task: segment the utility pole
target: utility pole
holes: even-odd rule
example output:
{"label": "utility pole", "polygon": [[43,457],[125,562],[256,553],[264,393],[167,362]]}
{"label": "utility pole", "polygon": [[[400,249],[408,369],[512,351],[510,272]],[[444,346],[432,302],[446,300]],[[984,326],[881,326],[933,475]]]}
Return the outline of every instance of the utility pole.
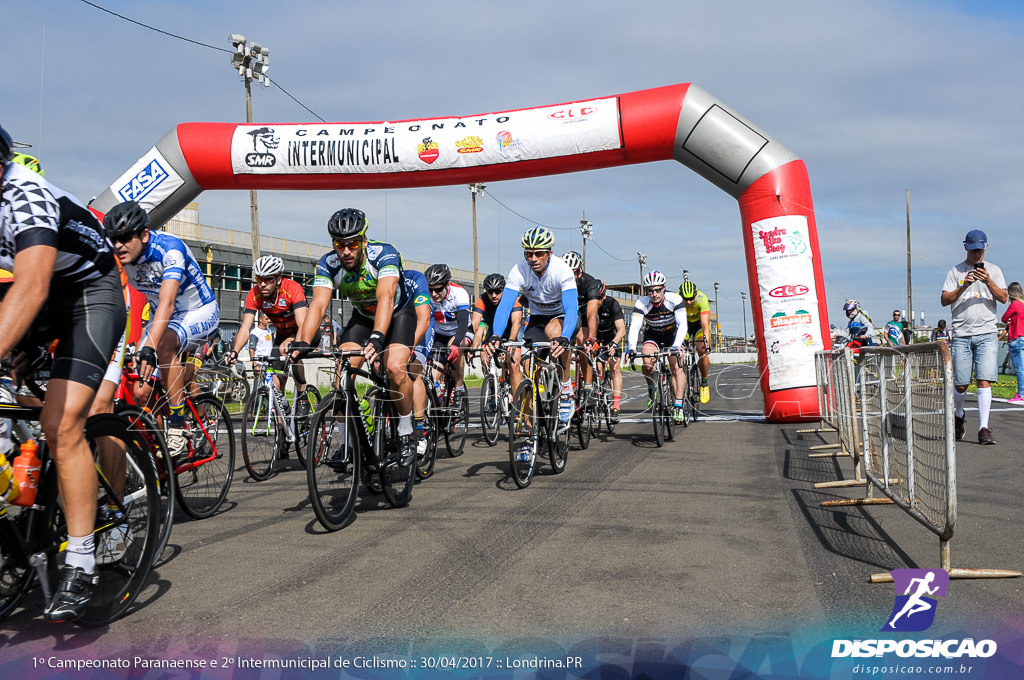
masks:
{"label": "utility pole", "polygon": [[472,218],[473,240],[473,275],[474,279],[473,284],[474,295],[473,299],[476,300],[479,296],[479,284],[478,251],[477,220],[476,203],[477,195],[483,195],[485,187],[483,184],[475,183],[469,185],[472,196]]}
{"label": "utility pole", "polygon": [[715,343],[716,351],[721,351],[721,328],[719,316],[718,300],[719,288],[719,283],[715,281],[714,285],[715,299],[714,297],[715,308],[715,321],[716,325],[715,338]]}
{"label": "utility pole", "polygon": [[[269,68],[269,48],[258,44],[247,42],[244,36],[239,34],[233,34],[228,37],[237,52],[232,54],[231,61],[232,65],[243,79],[246,103],[246,124],[252,124],[251,83],[254,79],[268,87],[270,83],[265,74]],[[251,238],[252,242],[251,246],[252,256],[254,261],[260,257],[260,242],[257,194],[256,190],[250,190]]]}
{"label": "utility pole", "polygon": [[909,337],[908,344],[913,342],[914,334],[914,314],[912,302],[912,278],[911,271],[912,267],[911,244],[911,229],[909,199],[909,188],[906,191],[906,230],[907,252],[907,301],[908,315],[904,315],[904,322],[908,325]]}
{"label": "utility pole", "polygon": [[593,224],[585,219],[580,219],[580,225],[583,242],[582,258],[583,262],[583,270],[586,271],[586,245],[588,239],[592,238],[593,230]]}
{"label": "utility pole", "polygon": [[640,279],[639,281],[640,291],[641,296],[643,292],[643,269],[645,264],[647,260],[647,256],[641,252],[637,252],[640,271]]}
{"label": "utility pole", "polygon": [[741,299],[741,306],[743,321],[744,332],[743,337],[743,345],[744,353],[747,349],[747,340],[748,336],[747,331],[747,326],[745,312],[745,303],[747,295],[745,291],[740,293]]}

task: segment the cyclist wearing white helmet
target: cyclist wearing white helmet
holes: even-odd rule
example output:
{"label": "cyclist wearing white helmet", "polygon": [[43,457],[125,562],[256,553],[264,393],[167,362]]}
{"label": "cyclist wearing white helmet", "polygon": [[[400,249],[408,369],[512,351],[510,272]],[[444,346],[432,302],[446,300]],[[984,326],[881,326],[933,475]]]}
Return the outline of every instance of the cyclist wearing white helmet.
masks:
{"label": "cyclist wearing white helmet", "polygon": [[[642,283],[646,294],[638,298],[635,304],[629,330],[626,359],[631,361],[635,354],[640,332],[644,328],[644,341],[640,351],[645,356],[654,354],[660,349],[677,349],[681,347],[686,334],[686,308],[682,297],[675,292],[666,292],[666,278],[660,271],[652,270],[645,275]],[[678,355],[672,355],[670,361],[676,398],[674,416],[677,422],[684,422],[684,413],[681,398],[686,388],[686,378],[681,359]],[[644,358],[642,372],[646,380],[649,394],[649,407],[653,406],[654,394],[653,371],[653,358]]]}
{"label": "cyclist wearing white helmet", "polygon": [[[241,326],[235,337],[234,346],[228,357],[229,364],[234,364],[247,341],[258,313],[266,314],[275,328],[274,348],[271,355],[276,368],[283,369],[285,355],[305,319],[308,303],[303,287],[292,279],[283,275],[284,265],[282,258],[274,255],[264,255],[255,261],[252,268],[254,284],[246,298]],[[305,378],[303,365],[300,360],[291,364],[297,391],[305,390]],[[320,341],[317,335],[312,344],[316,344]],[[278,388],[284,390],[284,385],[279,383]]]}
{"label": "cyclist wearing white helmet", "polygon": [[[531,313],[523,338],[530,341],[552,341],[551,357],[560,363],[562,385],[559,407],[559,418],[562,423],[568,423],[574,410],[569,369],[571,354],[567,349],[578,328],[577,285],[572,269],[560,258],[553,255],[554,236],[547,228],[535,227],[524,234],[521,244],[524,250],[524,259],[509,272],[494,321],[484,358],[488,360],[500,343],[500,339],[509,322],[512,310],[522,293],[529,305]],[[517,364],[512,364],[512,381],[513,393],[521,379],[521,374]]]}
{"label": "cyclist wearing white helmet", "polygon": [[[598,310],[601,304],[601,296],[605,283],[584,271],[582,256],[573,250],[563,254],[562,258],[573,270],[578,292],[578,313],[580,320],[580,328],[576,335],[575,340],[578,345],[585,345],[594,353],[597,349],[596,333],[598,322]],[[585,390],[589,394],[593,386],[593,370],[591,365],[581,353],[579,364],[583,366]]]}

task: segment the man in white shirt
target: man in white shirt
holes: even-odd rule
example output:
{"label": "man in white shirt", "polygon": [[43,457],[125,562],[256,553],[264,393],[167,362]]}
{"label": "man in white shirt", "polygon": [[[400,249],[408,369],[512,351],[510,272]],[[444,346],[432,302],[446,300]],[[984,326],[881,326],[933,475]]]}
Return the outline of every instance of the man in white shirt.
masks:
{"label": "man in white shirt", "polygon": [[260,313],[257,324],[250,332],[250,337],[248,343],[249,354],[251,360],[262,359],[269,359],[273,350],[274,344],[274,335],[269,326],[269,318],[266,314]]}
{"label": "man in white shirt", "polygon": [[954,377],[955,433],[957,440],[965,439],[966,432],[964,407],[967,389],[973,374],[976,379],[979,416],[978,442],[983,445],[996,445],[989,424],[992,396],[990,383],[998,381],[998,341],[996,307],[997,303],[1006,303],[1008,298],[1004,276],[999,266],[984,261],[988,238],[982,230],[970,230],[964,240],[964,248],[968,252],[965,260],[948,271],[941,295],[941,306],[950,306],[952,314],[950,347],[952,355]]}

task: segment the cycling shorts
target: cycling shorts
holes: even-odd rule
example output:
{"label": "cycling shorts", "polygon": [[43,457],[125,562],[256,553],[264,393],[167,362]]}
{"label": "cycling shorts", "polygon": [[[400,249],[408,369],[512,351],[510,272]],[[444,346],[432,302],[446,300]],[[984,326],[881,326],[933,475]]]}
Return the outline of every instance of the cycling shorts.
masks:
{"label": "cycling shorts", "polygon": [[696,340],[703,339],[703,328],[702,323],[699,321],[687,322],[687,332],[686,337]]}
{"label": "cycling shorts", "polygon": [[[389,329],[384,340],[384,347],[393,344],[400,344],[412,348],[415,337],[417,319],[412,305],[407,305],[394,311],[391,320]],[[373,331],[374,319],[354,312],[342,332],[341,343],[353,343],[363,346]]]}
{"label": "cycling shorts", "polygon": [[673,343],[675,339],[675,331],[668,333],[653,333],[649,332],[645,333],[644,344],[651,343],[655,344],[659,349],[667,349],[673,346]]}
{"label": "cycling shorts", "polygon": [[[547,315],[531,314],[528,324],[524,333],[524,340],[528,340],[536,342],[545,342],[549,340],[545,330],[548,323],[553,319],[560,319],[564,322],[564,314],[552,315]],[[574,338],[579,328],[579,322],[577,322],[577,327],[573,329],[567,329],[563,326],[560,336],[565,337],[570,339]]]}
{"label": "cycling shorts", "polygon": [[[211,302],[195,309],[172,313],[167,329],[175,333],[178,343],[178,354],[184,354],[198,350],[218,328],[220,321],[219,307],[216,302]],[[147,329],[139,344],[140,348],[147,343],[151,324]]]}

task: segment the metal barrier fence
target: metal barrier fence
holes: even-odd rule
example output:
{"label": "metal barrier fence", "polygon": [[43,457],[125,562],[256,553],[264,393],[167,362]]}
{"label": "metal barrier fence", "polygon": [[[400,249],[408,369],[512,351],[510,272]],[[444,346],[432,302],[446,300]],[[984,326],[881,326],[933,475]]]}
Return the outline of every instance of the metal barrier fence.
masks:
{"label": "metal barrier fence", "polygon": [[[946,343],[926,343],[896,348],[861,348],[855,368],[853,353],[846,349],[820,353],[819,390],[830,393],[821,403],[833,404],[836,410],[827,417],[834,421],[844,448],[854,458],[858,479],[864,474],[868,482],[866,498],[822,502],[823,507],[885,503],[894,503],[939,537],[941,566],[954,578],[1020,577],[1022,572],[997,569],[952,569],[950,548],[957,517],[956,451],[953,420],[953,386],[951,353]],[[891,581],[891,576],[887,573],[872,575],[872,582]],[[875,498],[873,493],[876,489],[886,498]],[[840,483],[828,483],[820,486],[848,485]]]}
{"label": "metal barrier fence", "polygon": [[867,481],[863,474],[860,428],[856,418],[856,385],[852,350],[845,348],[815,353],[815,358],[821,427],[814,430],[803,430],[799,432],[835,432],[839,440],[835,443],[809,447],[813,451],[838,448],[838,452],[810,454],[812,458],[827,457],[843,455],[851,457],[854,462],[854,479],[816,483],[815,488],[829,488],[867,485]]}

